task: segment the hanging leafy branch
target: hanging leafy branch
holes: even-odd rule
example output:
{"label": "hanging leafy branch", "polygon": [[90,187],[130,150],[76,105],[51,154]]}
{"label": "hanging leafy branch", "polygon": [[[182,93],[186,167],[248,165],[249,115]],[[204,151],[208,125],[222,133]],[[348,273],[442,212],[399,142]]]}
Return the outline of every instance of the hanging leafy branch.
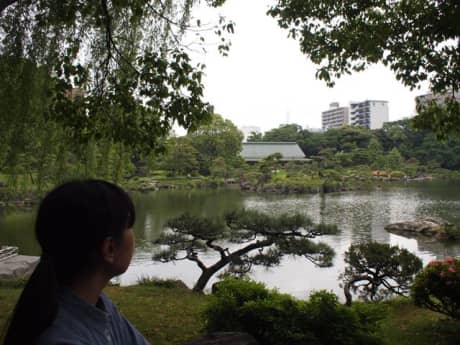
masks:
{"label": "hanging leafy branch", "polygon": [[[159,146],[158,140],[166,135],[175,123],[187,129],[193,129],[210,118],[209,104],[203,100],[203,66],[192,63],[182,42],[184,34],[193,27],[191,10],[199,1],[189,0],[145,1],[107,0],[89,1],[26,0],[22,1],[0,1],[0,57],[9,61],[9,74],[15,77],[3,79],[6,83],[25,76],[14,61],[27,61],[48,75],[50,92],[43,95],[48,105],[45,112],[38,114],[47,120],[56,121],[70,130],[71,137],[77,142],[87,142],[92,138],[105,137],[137,149],[147,151]],[[225,34],[233,32],[233,24],[223,21],[212,28],[225,28],[218,32],[227,45]],[[22,95],[16,94],[14,99],[20,99]],[[207,2],[212,6],[217,5],[213,2]]]}

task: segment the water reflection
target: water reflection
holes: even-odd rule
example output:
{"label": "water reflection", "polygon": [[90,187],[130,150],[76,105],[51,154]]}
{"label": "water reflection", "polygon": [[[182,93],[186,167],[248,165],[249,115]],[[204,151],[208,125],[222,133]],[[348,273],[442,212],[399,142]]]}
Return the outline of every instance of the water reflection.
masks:
{"label": "water reflection", "polygon": [[[342,295],[338,286],[337,277],[344,269],[343,254],[352,242],[372,240],[401,246],[410,250],[423,259],[425,263],[433,259],[460,255],[460,243],[440,242],[426,238],[407,238],[386,232],[383,227],[389,223],[407,220],[426,215],[442,217],[450,221],[460,223],[460,185],[441,183],[428,183],[386,187],[373,191],[361,191],[320,195],[266,195],[241,193],[237,191],[218,190],[210,191],[163,191],[148,193],[136,193],[132,195],[136,205],[137,219],[135,226],[137,245],[135,257],[128,271],[120,278],[121,284],[132,284],[141,276],[154,276],[181,279],[191,286],[197,278],[200,272],[194,263],[184,262],[166,264],[154,263],[151,259],[153,250],[151,242],[160,234],[167,220],[184,212],[202,216],[217,217],[229,210],[245,207],[258,209],[272,214],[299,212],[308,215],[316,222],[337,223],[342,232],[337,236],[327,236],[317,239],[329,243],[337,252],[333,267],[325,269],[315,267],[304,259],[287,257],[283,260],[280,266],[272,269],[256,268],[253,274],[253,278],[263,281],[270,287],[275,287],[299,297],[306,297],[309,291],[316,289],[328,289]],[[0,242],[19,246],[22,253],[36,255],[39,250],[33,238],[33,213],[15,212],[7,212],[0,215]],[[210,254],[205,258],[205,262],[212,262],[215,258]]]}
{"label": "water reflection", "polygon": [[222,191],[216,190],[208,191],[198,190],[196,191],[162,191],[147,193],[137,193],[133,194],[133,199],[136,206],[136,223],[134,229],[139,248],[150,248],[152,240],[156,239],[160,234],[165,224],[168,220],[185,212],[195,215],[210,217],[221,217],[226,211],[241,208],[243,204],[243,198],[240,192],[236,191]]}
{"label": "water reflection", "polygon": [[0,214],[0,246],[7,245],[16,246],[20,248],[20,253],[27,255],[40,255],[40,248],[38,244],[35,240],[35,236],[33,231],[35,219],[33,211],[22,211],[18,212],[17,210],[7,209]]}
{"label": "water reflection", "polygon": [[[308,215],[316,222],[337,223],[341,230],[340,236],[328,236],[318,239],[331,245],[337,252],[333,267],[327,269],[314,267],[311,263],[299,258],[285,258],[279,267],[270,269],[256,268],[253,273],[253,278],[264,281],[267,285],[293,294],[299,297],[306,297],[309,291],[316,289],[329,289],[341,295],[342,291],[338,287],[337,277],[344,270],[343,255],[352,242],[372,240],[405,247],[422,258],[425,263],[433,259],[460,255],[460,243],[444,243],[425,238],[409,239],[386,232],[383,227],[391,222],[410,220],[423,215],[441,216],[451,221],[456,221],[454,214],[460,214],[460,194],[452,192],[452,186],[441,185],[433,186],[418,185],[410,186],[396,186],[380,190],[319,195],[267,195],[230,193],[226,191],[211,195],[202,194],[200,197],[210,198],[207,204],[214,208],[214,212],[223,212],[228,205],[223,210],[215,206],[223,200],[234,199],[230,206],[237,207],[255,208],[273,214],[279,214],[285,212],[300,212]],[[154,275],[162,277],[173,277],[182,279],[191,286],[200,272],[193,263],[159,264],[144,263],[150,257],[144,252],[139,254],[137,262],[122,279],[124,284],[132,283],[139,275]],[[199,201],[198,205],[191,203],[199,209],[193,208],[189,211],[206,216],[206,208],[203,209],[204,201]],[[447,197],[443,200],[439,188],[450,190]],[[177,205],[183,205],[184,201],[176,199]],[[190,195],[183,199],[190,203]],[[210,263],[214,257],[210,255],[207,259]],[[433,192],[434,198],[430,197]]]}

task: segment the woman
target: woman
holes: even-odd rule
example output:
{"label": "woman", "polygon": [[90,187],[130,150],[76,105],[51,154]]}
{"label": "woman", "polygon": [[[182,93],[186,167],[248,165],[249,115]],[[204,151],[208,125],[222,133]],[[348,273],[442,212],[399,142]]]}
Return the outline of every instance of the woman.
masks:
{"label": "woman", "polygon": [[42,249],[41,259],[26,285],[16,306],[4,340],[4,345],[34,345],[133,344],[148,344],[144,337],[126,320],[120,315],[116,308],[102,291],[111,278],[125,272],[128,267],[134,251],[134,240],[132,227],[135,220],[134,206],[129,196],[116,185],[101,180],[86,180],[66,183],[51,191],[40,204],[35,225],[36,237]]}

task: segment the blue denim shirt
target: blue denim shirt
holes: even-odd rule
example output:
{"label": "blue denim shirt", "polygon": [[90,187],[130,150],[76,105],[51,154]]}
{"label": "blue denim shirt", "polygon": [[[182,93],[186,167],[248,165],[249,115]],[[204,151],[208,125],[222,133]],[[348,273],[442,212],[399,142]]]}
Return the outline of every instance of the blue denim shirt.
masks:
{"label": "blue denim shirt", "polygon": [[56,318],[50,327],[44,331],[37,341],[36,345],[150,345],[146,339],[120,314],[115,306],[105,294],[101,295],[96,307],[82,300],[76,296],[69,290],[63,290],[59,295],[59,309]]}

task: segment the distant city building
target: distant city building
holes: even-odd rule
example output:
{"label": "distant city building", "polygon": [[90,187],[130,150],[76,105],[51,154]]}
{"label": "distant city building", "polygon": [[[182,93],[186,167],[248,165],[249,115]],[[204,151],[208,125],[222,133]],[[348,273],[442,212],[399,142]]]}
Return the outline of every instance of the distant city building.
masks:
{"label": "distant city building", "polygon": [[304,129],[309,132],[314,133],[319,133],[324,132],[324,129],[322,128],[312,128],[307,125],[306,125]]}
{"label": "distant city building", "polygon": [[306,130],[312,133],[320,133],[324,132],[324,129],[322,128],[306,128]]}
{"label": "distant city building", "polygon": [[423,106],[431,102],[431,101],[435,101],[438,105],[443,105],[447,98],[455,98],[459,103],[460,101],[460,93],[458,92],[454,92],[450,91],[450,92],[440,94],[436,94],[430,93],[418,96],[415,99],[417,105],[421,105]]}
{"label": "distant city building", "polygon": [[330,128],[339,128],[349,124],[349,107],[340,107],[339,102],[330,103],[330,109],[322,112],[322,130],[326,130]]}
{"label": "distant city building", "polygon": [[368,100],[361,102],[350,102],[350,124],[354,126],[362,126],[372,130],[382,128],[384,123],[389,121],[388,101]]}
{"label": "distant city building", "polygon": [[243,143],[242,151],[241,155],[243,159],[247,162],[257,162],[262,160],[275,153],[280,153],[282,157],[281,161],[299,161],[308,162],[312,160],[305,158],[305,155],[296,142],[251,142],[249,143]]}
{"label": "distant city building", "polygon": [[246,142],[248,137],[253,133],[261,134],[261,128],[256,126],[243,126],[239,128],[242,133],[243,133],[244,137],[243,141]]}
{"label": "distant city building", "polygon": [[82,88],[72,88],[65,91],[65,96],[73,102],[74,101],[78,98],[83,98],[86,94],[85,90]]}

